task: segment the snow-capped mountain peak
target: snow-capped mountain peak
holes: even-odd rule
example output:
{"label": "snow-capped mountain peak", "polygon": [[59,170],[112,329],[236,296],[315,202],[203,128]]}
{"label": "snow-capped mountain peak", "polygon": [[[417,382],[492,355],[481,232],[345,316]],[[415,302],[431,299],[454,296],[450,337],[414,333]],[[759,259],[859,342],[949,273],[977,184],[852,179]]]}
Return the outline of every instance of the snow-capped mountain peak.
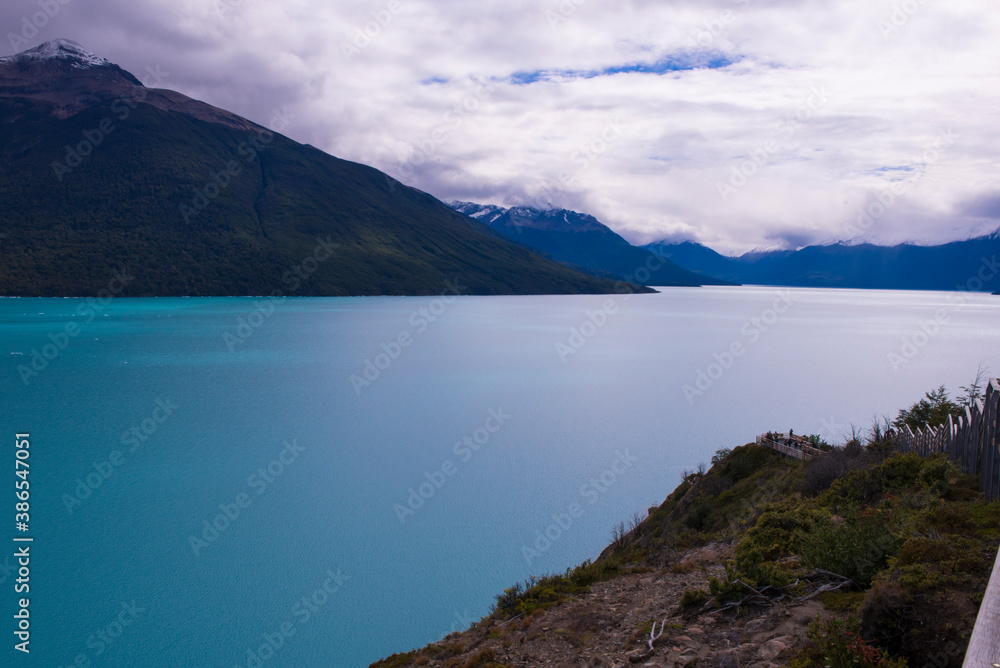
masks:
{"label": "snow-capped mountain peak", "polygon": [[76,42],[64,39],[56,39],[45,43],[12,56],[0,58],[0,63],[55,60],[68,60],[72,66],[80,68],[106,66],[114,66],[111,62],[104,58],[95,55],[89,52]]}

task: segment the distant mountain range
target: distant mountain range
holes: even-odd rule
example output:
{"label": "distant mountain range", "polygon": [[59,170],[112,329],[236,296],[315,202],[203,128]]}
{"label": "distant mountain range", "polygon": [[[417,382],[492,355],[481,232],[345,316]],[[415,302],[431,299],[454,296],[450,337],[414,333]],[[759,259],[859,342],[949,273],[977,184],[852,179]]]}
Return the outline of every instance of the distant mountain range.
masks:
{"label": "distant mountain range", "polygon": [[805,247],[799,250],[755,251],[736,257],[724,256],[702,245],[690,241],[677,243],[663,241],[649,244],[644,247],[691,271],[721,279],[742,283],[786,286],[889,289],[996,291],[1000,286],[1000,266],[996,263],[1000,250],[1000,229],[985,236],[933,246],[906,244],[891,246],[843,243]]}
{"label": "distant mountain range", "polygon": [[639,267],[648,266],[648,252],[670,261],[651,273],[646,285],[717,285],[752,284],[797,287],[831,287],[835,288],[998,291],[1000,287],[1000,229],[980,237],[933,246],[906,244],[883,246],[865,242],[846,242],[810,246],[797,250],[754,250],[736,257],[726,256],[693,241],[660,241],[637,248],[591,215],[563,209],[540,210],[528,207],[504,207],[452,200],[448,206],[480,221],[514,241],[539,250],[564,263],[600,275],[616,278],[634,276]]}
{"label": "distant mountain range", "polygon": [[45,296],[88,296],[108,292],[128,296],[177,295],[430,295],[450,291],[447,281],[469,294],[607,293],[617,290],[649,291],[580,272],[509,241],[488,226],[456,212],[429,195],[401,184],[373,168],[343,160],[292,140],[231,113],[168,90],[145,88],[135,76],[70,41],[58,40],[0,60],[0,295]]}
{"label": "distant mountain range", "polygon": [[633,246],[623,238],[592,216],[564,209],[541,210],[528,207],[506,208],[460,201],[447,203],[456,210],[480,221],[514,241],[541,251],[559,261],[599,275],[657,286],[730,285],[732,281],[691,271],[649,250]]}

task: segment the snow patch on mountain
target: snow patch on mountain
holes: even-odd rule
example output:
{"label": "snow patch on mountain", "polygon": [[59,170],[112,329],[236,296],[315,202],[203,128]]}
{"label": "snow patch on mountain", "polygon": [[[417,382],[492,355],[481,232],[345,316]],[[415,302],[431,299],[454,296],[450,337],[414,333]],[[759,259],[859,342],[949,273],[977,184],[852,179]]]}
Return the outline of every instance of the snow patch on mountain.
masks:
{"label": "snow patch on mountain", "polygon": [[63,39],[58,39],[46,42],[38,46],[15,55],[6,57],[0,58],[0,64],[35,61],[58,60],[69,60],[72,67],[79,68],[113,66],[112,62],[102,57],[97,56],[87,51],[80,45],[74,41]]}

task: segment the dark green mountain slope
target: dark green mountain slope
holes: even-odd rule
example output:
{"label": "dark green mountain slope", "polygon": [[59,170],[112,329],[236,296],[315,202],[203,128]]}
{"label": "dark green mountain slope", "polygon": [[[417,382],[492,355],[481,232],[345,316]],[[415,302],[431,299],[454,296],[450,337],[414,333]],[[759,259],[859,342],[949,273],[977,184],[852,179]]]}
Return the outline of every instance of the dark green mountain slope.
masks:
{"label": "dark green mountain slope", "polygon": [[[95,295],[107,287],[118,270],[131,276],[121,295],[250,295],[275,293],[309,295],[437,294],[449,289],[444,281],[455,281],[466,294],[590,293],[644,289],[588,276],[508,242],[482,224],[453,211],[429,195],[398,183],[373,168],[341,160],[181,95],[137,86],[120,70],[68,58],[19,59],[0,59],[0,294],[50,296]],[[80,80],[89,76],[102,85],[89,87],[89,97],[79,95]],[[59,91],[68,88],[67,81],[74,83],[73,101],[61,100]]]}

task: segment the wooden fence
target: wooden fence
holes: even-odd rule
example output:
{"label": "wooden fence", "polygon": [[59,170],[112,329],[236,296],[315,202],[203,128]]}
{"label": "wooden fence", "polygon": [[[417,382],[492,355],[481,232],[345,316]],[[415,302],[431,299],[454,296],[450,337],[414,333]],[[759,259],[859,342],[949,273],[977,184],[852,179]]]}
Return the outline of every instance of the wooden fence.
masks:
{"label": "wooden fence", "polygon": [[984,398],[965,410],[965,414],[956,419],[950,416],[945,424],[938,428],[912,430],[907,426],[895,433],[895,442],[898,449],[905,452],[913,452],[925,456],[940,452],[945,453],[965,473],[980,476],[980,490],[992,501],[1000,498],[1000,453],[997,440],[1000,420],[1000,379],[991,379],[987,386]]}
{"label": "wooden fence", "polygon": [[[895,435],[896,447],[905,452],[915,452],[925,457],[942,451],[966,473],[979,476],[981,491],[992,501],[1000,498],[1000,452],[998,448],[998,424],[1000,420],[1000,381],[991,378],[983,399],[977,402],[956,420],[951,417],[939,428],[914,431],[906,427]],[[1000,554],[998,554],[989,584],[983,598],[962,668],[989,668],[1000,665]]]}

